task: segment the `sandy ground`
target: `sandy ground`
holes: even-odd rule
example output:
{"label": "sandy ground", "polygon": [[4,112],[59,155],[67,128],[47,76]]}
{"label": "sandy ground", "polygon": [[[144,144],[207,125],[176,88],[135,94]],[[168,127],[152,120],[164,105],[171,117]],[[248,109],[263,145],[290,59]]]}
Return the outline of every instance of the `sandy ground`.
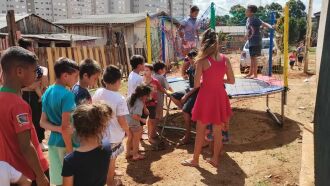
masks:
{"label": "sandy ground", "polygon": [[[285,108],[285,123],[282,129],[278,127],[265,111],[266,97],[232,101],[234,114],[230,122],[230,144],[224,146],[225,152],[221,157],[219,168],[213,168],[203,160],[204,155],[201,157],[200,168],[185,167],[180,165],[181,161],[191,157],[193,152],[193,143],[186,146],[176,147],[175,144],[182,135],[182,131],[172,130],[166,130],[165,135],[167,142],[166,149],[162,151],[152,151],[150,147],[145,141],[141,144],[146,148],[146,159],[138,162],[127,161],[123,154],[117,161],[118,169],[124,173],[121,179],[125,185],[230,185],[234,186],[249,185],[256,185],[260,186],[273,185],[298,185],[301,157],[302,127],[306,124],[312,122],[314,108],[316,85],[314,76],[308,76],[297,70],[289,70],[289,83],[288,102]],[[173,125],[183,125],[183,119],[180,112],[172,111],[168,122]],[[270,106],[275,113],[280,113],[280,94],[271,95]],[[236,68],[238,64],[238,56],[233,56],[232,61],[236,74],[240,74]]]}

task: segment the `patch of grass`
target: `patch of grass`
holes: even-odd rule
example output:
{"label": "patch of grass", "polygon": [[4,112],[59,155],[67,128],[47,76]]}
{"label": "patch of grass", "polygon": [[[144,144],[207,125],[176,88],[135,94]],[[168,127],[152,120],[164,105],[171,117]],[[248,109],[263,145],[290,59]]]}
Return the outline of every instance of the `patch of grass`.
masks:
{"label": "patch of grass", "polygon": [[255,185],[256,186],[268,186],[269,185],[266,180],[260,180],[262,181],[258,181]]}

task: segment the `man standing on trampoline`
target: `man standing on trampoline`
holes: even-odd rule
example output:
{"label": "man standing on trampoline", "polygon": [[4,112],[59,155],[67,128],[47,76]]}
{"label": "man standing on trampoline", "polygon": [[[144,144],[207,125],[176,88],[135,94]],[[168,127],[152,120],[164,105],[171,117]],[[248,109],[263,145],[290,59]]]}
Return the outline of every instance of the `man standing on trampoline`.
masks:
{"label": "man standing on trampoline", "polygon": [[248,40],[249,52],[251,60],[250,70],[248,74],[244,77],[248,78],[252,77],[257,78],[257,72],[258,68],[257,63],[257,59],[260,55],[261,57],[262,43],[262,36],[260,30],[260,26],[265,27],[273,30],[273,26],[269,24],[264,22],[255,16],[255,15],[258,10],[257,6],[253,5],[249,5],[246,10],[246,15],[247,19],[246,24],[247,32],[246,37]]}
{"label": "man standing on trampoline", "polygon": [[199,13],[199,8],[196,6],[192,6],[190,10],[190,16],[182,22],[182,23],[179,29],[180,36],[182,40],[183,50],[183,55],[186,56],[191,49],[193,49],[197,47],[198,37],[198,32],[200,25],[198,21],[197,22],[197,17]]}

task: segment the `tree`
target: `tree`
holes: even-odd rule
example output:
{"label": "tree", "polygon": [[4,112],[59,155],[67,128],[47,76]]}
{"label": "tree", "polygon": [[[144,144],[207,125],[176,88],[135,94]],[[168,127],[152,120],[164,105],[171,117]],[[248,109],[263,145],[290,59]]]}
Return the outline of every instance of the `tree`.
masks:
{"label": "tree", "polygon": [[269,20],[269,14],[267,12],[266,8],[262,7],[264,6],[260,6],[259,5],[258,10],[256,14],[256,16],[262,20],[262,21],[269,22],[270,18]]}
{"label": "tree", "polygon": [[269,15],[270,15],[271,12],[275,12],[275,15],[276,19],[280,18],[281,16],[282,11],[283,13],[283,7],[278,3],[274,2],[269,5],[266,5],[265,8],[268,16]]}
{"label": "tree", "polygon": [[230,20],[230,16],[229,15],[225,15],[223,16],[216,16],[216,22],[217,26],[227,26],[228,25]]}
{"label": "tree", "polygon": [[232,6],[229,12],[232,16],[229,23],[231,25],[244,26],[246,22],[245,23],[246,18],[245,14],[246,8],[238,4],[239,5],[236,5]]}
{"label": "tree", "polygon": [[[304,40],[304,38],[306,34],[306,25],[307,27],[306,14],[305,9],[306,9],[305,5],[299,0],[288,0],[287,4],[289,8],[289,43],[291,44],[295,44],[302,40]],[[276,29],[279,34],[283,36],[284,24],[283,26],[284,21],[284,17],[282,16],[277,22],[277,27]]]}

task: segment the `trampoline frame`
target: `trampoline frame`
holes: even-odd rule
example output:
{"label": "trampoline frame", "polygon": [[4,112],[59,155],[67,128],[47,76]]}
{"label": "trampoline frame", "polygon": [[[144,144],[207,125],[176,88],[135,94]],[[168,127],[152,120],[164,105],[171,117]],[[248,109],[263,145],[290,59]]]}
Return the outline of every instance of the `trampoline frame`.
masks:
{"label": "trampoline frame", "polygon": [[[229,97],[230,100],[237,99],[250,99],[258,97],[266,97],[266,111],[269,115],[280,128],[282,128],[284,124],[285,118],[285,106],[287,103],[287,93],[288,89],[284,87],[283,89],[269,92],[264,94],[250,95],[233,96]],[[185,131],[186,129],[179,127],[166,125],[168,118],[170,114],[171,108],[170,108],[172,101],[167,95],[165,98],[166,107],[163,109],[167,111],[166,112],[163,121],[162,125],[160,127],[162,128],[160,133],[163,138],[164,129],[168,129],[181,130]],[[281,114],[280,112],[281,117],[280,118],[271,110],[269,102],[269,97],[270,95],[279,94],[277,93],[281,93]]]}

